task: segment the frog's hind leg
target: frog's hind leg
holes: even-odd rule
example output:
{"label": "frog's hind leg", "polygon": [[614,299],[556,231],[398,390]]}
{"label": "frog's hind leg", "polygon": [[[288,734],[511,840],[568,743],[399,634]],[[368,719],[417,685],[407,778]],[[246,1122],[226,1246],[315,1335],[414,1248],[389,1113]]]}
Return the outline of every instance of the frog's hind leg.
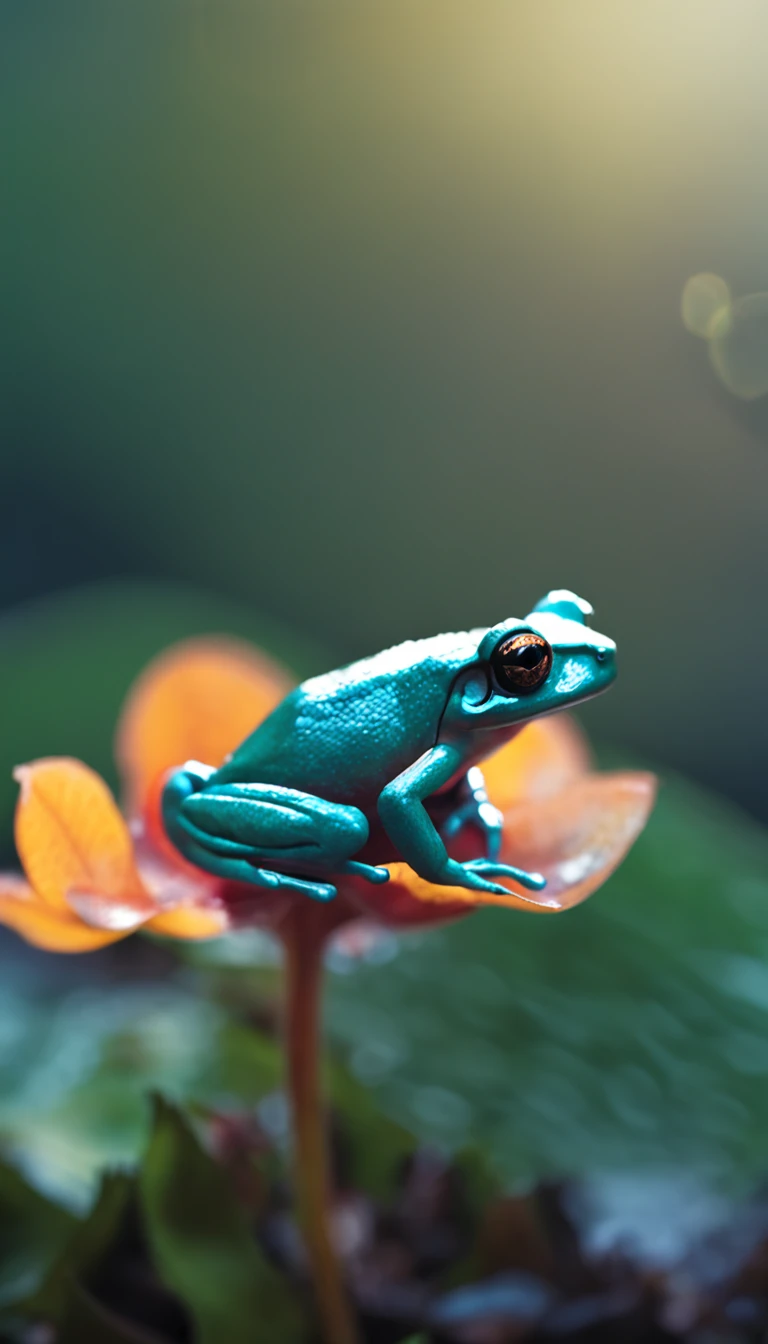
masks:
{"label": "frog's hind leg", "polygon": [[163,821],[170,839],[191,862],[216,875],[269,888],[282,887],[325,901],[336,895],[336,886],[317,878],[326,874],[353,873],[375,882],[387,881],[389,871],[355,861],[352,857],[368,839],[368,821],[360,810],[280,786],[260,783],[216,785],[213,770],[190,761],[170,778],[163,793]]}

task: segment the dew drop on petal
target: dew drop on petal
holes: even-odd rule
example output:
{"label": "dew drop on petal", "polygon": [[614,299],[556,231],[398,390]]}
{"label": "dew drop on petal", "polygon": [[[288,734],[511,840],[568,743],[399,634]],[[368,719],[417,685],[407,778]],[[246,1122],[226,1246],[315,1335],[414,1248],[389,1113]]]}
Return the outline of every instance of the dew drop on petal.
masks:
{"label": "dew drop on petal", "polygon": [[704,339],[709,339],[713,331],[715,321],[723,314],[727,314],[731,305],[731,296],[729,286],[721,277],[710,273],[700,273],[689,278],[683,290],[681,305],[681,313],[683,324],[689,332]]}
{"label": "dew drop on petal", "polygon": [[751,400],[768,394],[768,292],[757,292],[736,300],[730,308],[717,314],[712,325],[709,344],[711,362],[718,376],[731,393],[744,400]]}
{"label": "dew drop on petal", "polygon": [[121,902],[112,897],[90,891],[71,889],[67,894],[67,901],[74,912],[85,923],[94,928],[120,932],[137,928],[147,920],[147,913],[130,904]]}

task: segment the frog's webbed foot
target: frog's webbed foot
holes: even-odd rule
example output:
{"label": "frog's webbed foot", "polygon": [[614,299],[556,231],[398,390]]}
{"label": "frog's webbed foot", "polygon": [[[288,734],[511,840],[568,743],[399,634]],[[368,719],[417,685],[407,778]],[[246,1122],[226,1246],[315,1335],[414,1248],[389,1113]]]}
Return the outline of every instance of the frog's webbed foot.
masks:
{"label": "frog's webbed foot", "polygon": [[441,829],[441,837],[448,843],[457,836],[466,825],[473,824],[481,830],[485,838],[486,858],[496,863],[500,852],[503,830],[503,815],[489,800],[482,771],[479,767],[475,766],[469,769],[461,782],[462,798],[455,809],[448,817]]}
{"label": "frog's webbed foot", "polygon": [[[475,765],[468,770],[462,782],[462,787],[465,797],[447,819],[441,831],[442,839],[449,842],[468,824],[476,825],[485,835],[486,849],[486,858],[467,861],[462,864],[463,870],[476,874],[480,877],[506,876],[512,878],[529,890],[541,890],[546,884],[546,880],[541,874],[528,872],[517,867],[499,862],[503,830],[503,814],[490,802],[481,769]],[[492,890],[497,894],[505,893],[506,889],[496,883],[483,883],[485,889]]]}
{"label": "frog's webbed foot", "polygon": [[376,883],[388,880],[389,871],[351,860],[368,838],[368,821],[359,809],[338,804],[282,786],[258,783],[216,784],[214,769],[190,761],[170,778],[164,790],[162,805],[164,826],[171,840],[190,861],[214,875],[271,889],[282,888],[326,902],[338,893],[334,883],[317,880],[318,874],[354,873]]}
{"label": "frog's webbed foot", "polygon": [[[465,870],[485,877],[502,876],[510,877],[526,888],[536,891],[542,890],[547,884],[546,879],[542,874],[521,869],[514,866],[485,859],[478,859],[465,862],[462,866]],[[493,889],[502,894],[508,894],[507,890],[498,884],[489,884]]]}
{"label": "frog's webbed foot", "polygon": [[[460,862],[450,856],[444,844],[445,828],[440,836],[424,806],[424,800],[448,783],[462,763],[460,749],[452,743],[438,743],[387,785],[379,795],[378,810],[385,831],[402,856],[422,878],[437,885],[456,886],[508,896],[508,889],[490,879],[495,876],[512,878],[527,889],[540,890],[547,884],[544,877],[498,861],[498,849],[495,856]],[[465,819],[476,819],[482,806],[486,826],[494,833],[494,845],[501,839],[501,825],[497,811],[488,801],[480,771],[469,770],[465,781],[472,792],[472,809]],[[460,803],[458,819],[449,818],[448,825],[454,836],[466,821],[461,813],[465,805]]]}

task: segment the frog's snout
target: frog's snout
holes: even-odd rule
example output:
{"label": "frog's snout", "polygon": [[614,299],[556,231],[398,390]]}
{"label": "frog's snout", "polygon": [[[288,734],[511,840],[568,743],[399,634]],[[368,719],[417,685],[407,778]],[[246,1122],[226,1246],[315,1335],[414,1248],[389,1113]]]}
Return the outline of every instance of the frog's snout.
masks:
{"label": "frog's snout", "polygon": [[603,644],[598,644],[594,649],[593,655],[595,667],[595,672],[599,679],[602,686],[606,687],[614,680],[617,671],[616,654],[616,647],[611,643],[607,642]]}

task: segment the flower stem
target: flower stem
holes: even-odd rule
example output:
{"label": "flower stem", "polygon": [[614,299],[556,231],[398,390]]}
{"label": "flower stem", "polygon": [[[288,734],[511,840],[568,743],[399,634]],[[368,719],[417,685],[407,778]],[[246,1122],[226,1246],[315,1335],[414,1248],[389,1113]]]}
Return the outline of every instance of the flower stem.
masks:
{"label": "flower stem", "polygon": [[289,1095],[292,1117],[294,1151],[294,1177],[299,1220],[310,1265],[317,1308],[325,1344],[358,1344],[359,1338],[353,1312],[345,1290],[341,1270],[333,1244],[329,1222],[329,1166],[325,1110],[322,1095],[319,1058],[319,1026],[323,952],[327,929],[322,908],[305,901],[289,914],[281,931],[286,953],[286,1039]]}

